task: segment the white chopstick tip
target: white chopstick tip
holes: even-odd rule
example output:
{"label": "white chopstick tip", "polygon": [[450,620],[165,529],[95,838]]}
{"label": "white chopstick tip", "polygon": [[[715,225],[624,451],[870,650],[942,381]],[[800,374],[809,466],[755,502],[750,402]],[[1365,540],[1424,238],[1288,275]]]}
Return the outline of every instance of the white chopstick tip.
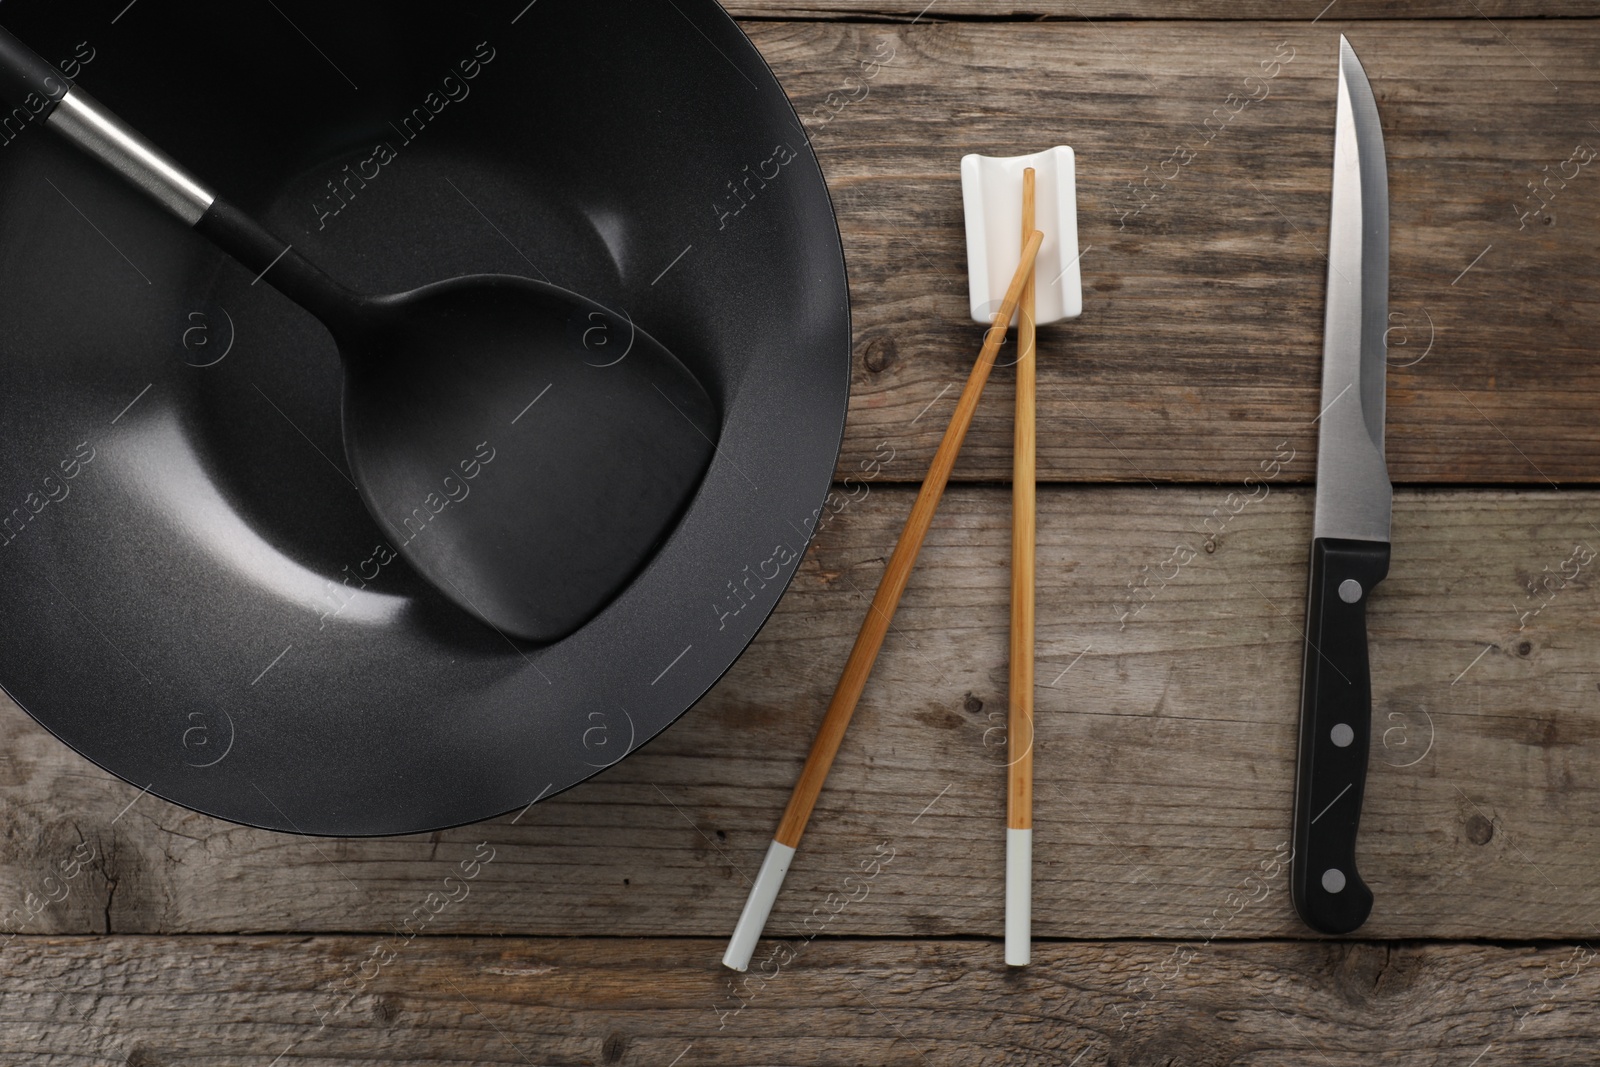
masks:
{"label": "white chopstick tip", "polygon": [[1031,857],[1032,829],[1007,828],[1006,866],[1005,963],[1009,966],[1028,966],[1031,962]]}
{"label": "white chopstick tip", "polygon": [[747,971],[755,949],[760,940],[769,916],[795,853],[795,849],[774,840],[770,845],[722,961],[724,966],[739,972]]}

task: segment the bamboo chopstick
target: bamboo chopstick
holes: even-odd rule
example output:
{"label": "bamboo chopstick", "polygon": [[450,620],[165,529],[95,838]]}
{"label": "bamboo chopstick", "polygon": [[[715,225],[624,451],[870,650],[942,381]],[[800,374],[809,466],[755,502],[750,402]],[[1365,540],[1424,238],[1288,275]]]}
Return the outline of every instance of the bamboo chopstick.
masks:
{"label": "bamboo chopstick", "polygon": [[[1031,958],[1031,844],[1033,779],[1036,490],[1036,390],[1035,277],[1029,274],[1022,292],[1018,316],[1018,351],[1015,405],[1009,693],[1005,921],[1005,963],[1012,966],[1028,966]],[[1032,167],[1024,170],[1022,234],[1034,233],[1036,174]]]}
{"label": "bamboo chopstick", "polygon": [[989,376],[1044,237],[1035,230],[1024,243],[1018,267],[991,326],[872,601],[783,816],[723,958],[723,964],[739,972],[746,969],[887,632]]}

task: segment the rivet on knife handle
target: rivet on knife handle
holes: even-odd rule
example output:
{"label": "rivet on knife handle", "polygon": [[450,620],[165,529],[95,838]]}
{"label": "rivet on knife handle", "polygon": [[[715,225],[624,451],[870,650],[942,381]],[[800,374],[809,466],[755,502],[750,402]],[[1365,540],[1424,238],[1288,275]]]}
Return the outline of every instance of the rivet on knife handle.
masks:
{"label": "rivet on knife handle", "polygon": [[1349,933],[1363,924],[1372,910],[1373,895],[1355,868],[1355,847],[1368,760],[1371,725],[1371,687],[1366,626],[1366,599],[1388,572],[1390,547],[1388,543],[1317,537],[1313,542],[1305,642],[1300,735],[1296,787],[1291,893],[1296,910],[1309,926],[1328,934]]}

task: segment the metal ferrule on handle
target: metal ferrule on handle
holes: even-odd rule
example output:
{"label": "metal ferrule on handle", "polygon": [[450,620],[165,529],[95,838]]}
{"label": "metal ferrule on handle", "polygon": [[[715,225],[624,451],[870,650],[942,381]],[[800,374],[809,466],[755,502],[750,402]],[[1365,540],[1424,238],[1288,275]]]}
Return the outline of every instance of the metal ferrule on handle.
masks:
{"label": "metal ferrule on handle", "polygon": [[48,126],[153,198],[158,203],[191,227],[197,223],[216,199],[215,195],[186,172],[180,166],[78,87],[74,86],[61,99],[46,121]]}
{"label": "metal ferrule on handle", "polygon": [[197,223],[217,197],[170,158],[100,104],[10,32],[0,26],[0,103],[24,110],[143,191],[191,227]]}

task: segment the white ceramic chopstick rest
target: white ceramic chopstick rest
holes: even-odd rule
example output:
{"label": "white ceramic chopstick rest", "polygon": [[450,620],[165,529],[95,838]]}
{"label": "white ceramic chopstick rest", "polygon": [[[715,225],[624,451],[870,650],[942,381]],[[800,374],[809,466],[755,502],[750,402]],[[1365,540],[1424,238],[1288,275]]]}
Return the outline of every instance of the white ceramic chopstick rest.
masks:
{"label": "white ceramic chopstick rest", "polygon": [[746,972],[796,850],[775,840],[770,843],[769,848],[723,958],[724,965],[736,971]]}
{"label": "white ceramic chopstick rest", "polygon": [[999,308],[1021,251],[1020,217],[1023,171],[1034,168],[1037,182],[1035,228],[1045,235],[1035,266],[1036,288],[1035,324],[1041,326],[1080,316],[1083,307],[1078,259],[1074,153],[1070,147],[1059,146],[1038,153],[1013,157],[963,156],[961,169],[968,261],[970,308],[974,321],[989,324]]}

